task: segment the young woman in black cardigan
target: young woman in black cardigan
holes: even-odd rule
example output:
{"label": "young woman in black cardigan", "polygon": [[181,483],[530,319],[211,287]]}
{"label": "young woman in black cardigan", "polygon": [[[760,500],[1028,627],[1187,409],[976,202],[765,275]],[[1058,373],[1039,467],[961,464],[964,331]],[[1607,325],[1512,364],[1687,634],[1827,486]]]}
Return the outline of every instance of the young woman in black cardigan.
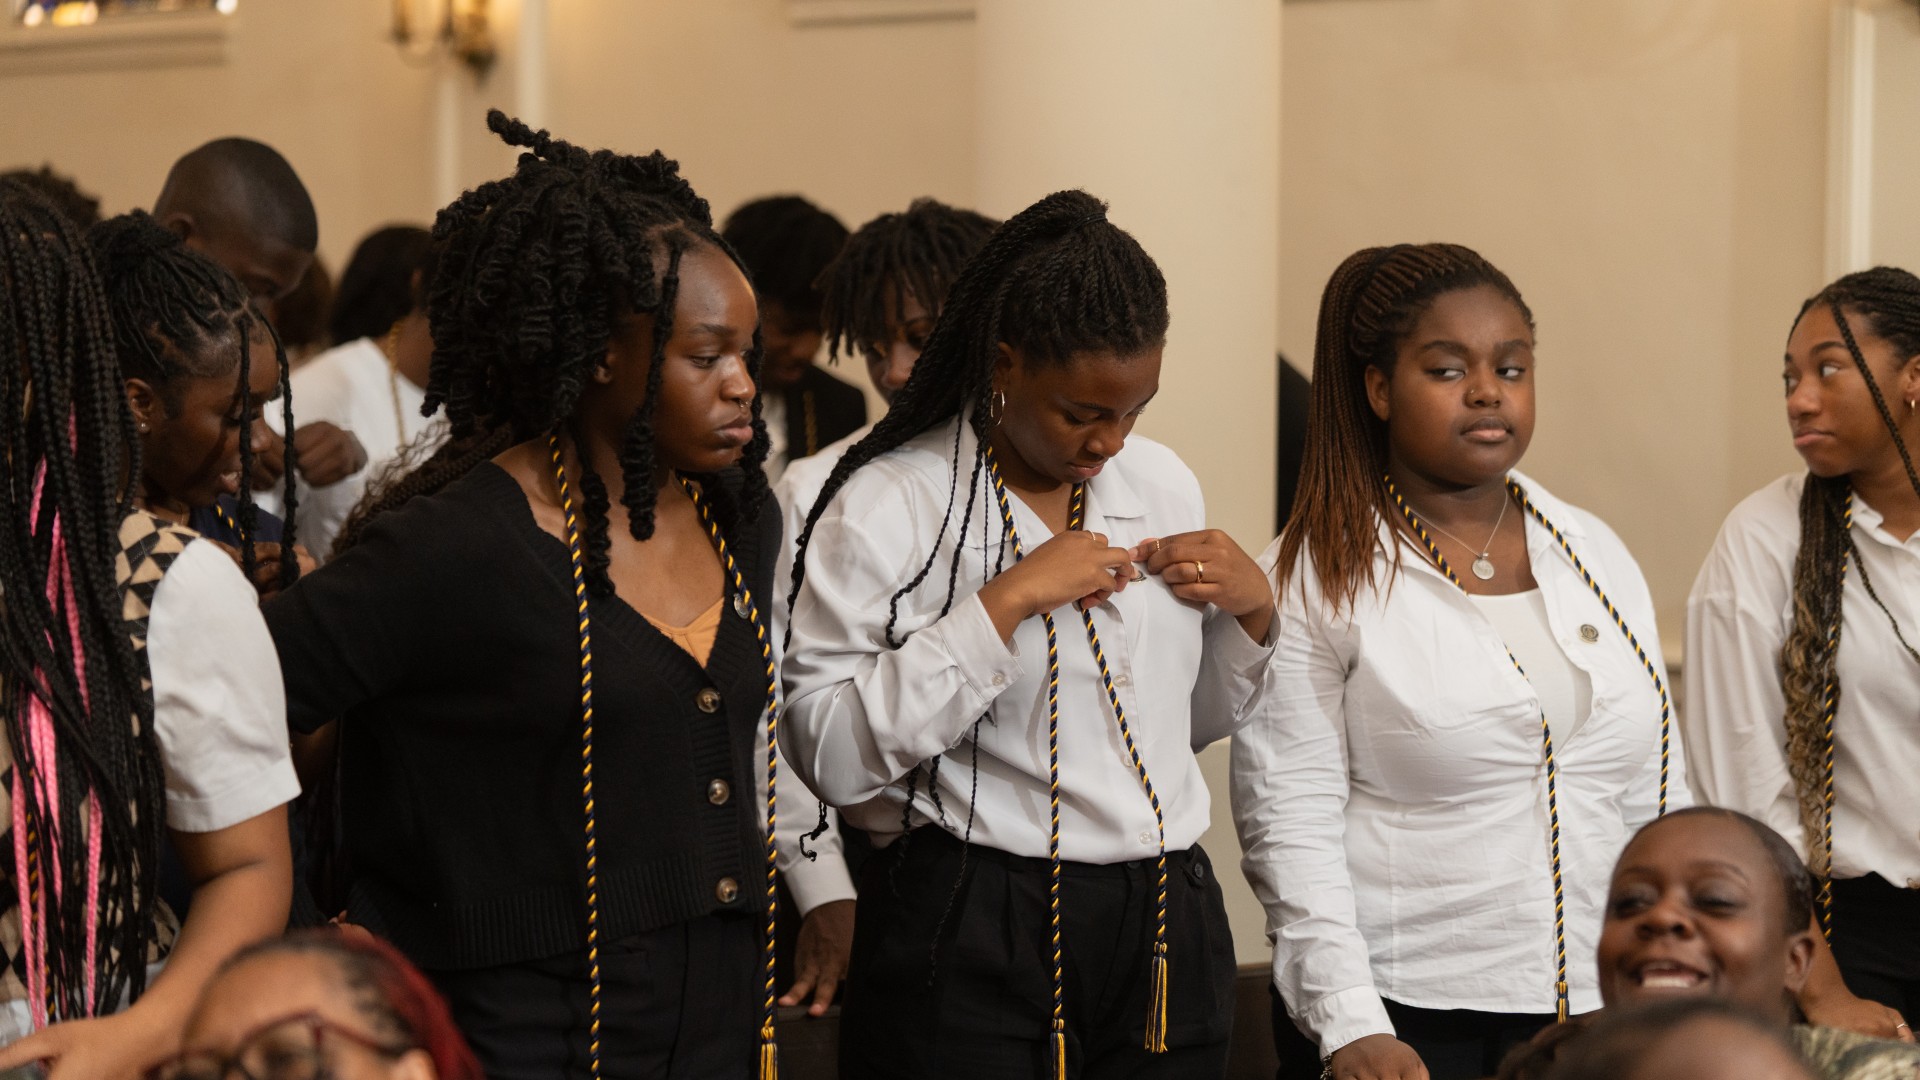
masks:
{"label": "young woman in black cardigan", "polygon": [[757,805],[771,692],[763,623],[779,524],[760,469],[767,443],[755,401],[756,305],[746,277],[672,160],[582,151],[493,112],[488,123],[511,144],[528,148],[513,175],[472,190],[441,213],[435,233],[447,246],[429,303],[435,352],[426,408],[446,407],[456,440],[503,427],[511,445],[444,488],[372,520],[351,550],[277,600],[267,611],[287,679],[290,724],[308,736],[334,725],[340,740],[345,841],[354,872],[346,917],[394,941],[439,984],[490,1077],[742,1075],[758,1050],[764,1073],[772,1063],[770,950],[764,949],[771,848]]}

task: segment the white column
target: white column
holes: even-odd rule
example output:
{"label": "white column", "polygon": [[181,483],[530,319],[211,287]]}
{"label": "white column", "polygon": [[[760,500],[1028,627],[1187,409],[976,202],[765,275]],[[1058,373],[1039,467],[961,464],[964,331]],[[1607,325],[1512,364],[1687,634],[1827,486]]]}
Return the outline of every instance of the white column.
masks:
{"label": "white column", "polygon": [[[1138,238],[1168,279],[1172,320],[1159,394],[1137,430],[1174,448],[1196,472],[1206,495],[1209,519],[1256,555],[1269,541],[1273,518],[1277,325],[1280,89],[1280,0],[978,0],[977,202],[982,211],[1005,216],[1058,189],[1079,186],[1110,202],[1110,219]],[[1261,909],[1240,873],[1227,796],[1225,743],[1205,751],[1200,760],[1213,800],[1207,844],[1219,869],[1240,963],[1268,959]]]}
{"label": "white column", "polygon": [[517,48],[515,52],[516,80],[516,108],[519,118],[535,129],[549,126],[548,105],[549,90],[548,77],[548,0],[520,0]]}
{"label": "white column", "polygon": [[1169,283],[1172,320],[1160,393],[1138,430],[1175,448],[1200,477],[1212,520],[1256,554],[1272,538],[1280,107],[1280,0],[978,0],[977,202],[984,212],[1008,216],[1053,190],[1080,186],[1111,203],[1110,219],[1136,236],[1159,264]]}

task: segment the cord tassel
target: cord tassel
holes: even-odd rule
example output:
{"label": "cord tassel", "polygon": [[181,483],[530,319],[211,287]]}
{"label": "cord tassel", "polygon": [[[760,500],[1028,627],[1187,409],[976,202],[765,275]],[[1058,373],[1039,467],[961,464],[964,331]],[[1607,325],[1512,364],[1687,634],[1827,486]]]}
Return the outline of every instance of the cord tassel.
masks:
{"label": "cord tassel", "polygon": [[778,1049],[774,1026],[764,1024],[760,1033],[760,1040],[758,1080],[778,1080]]}
{"label": "cord tassel", "polygon": [[1167,1053],[1168,998],[1169,994],[1167,946],[1163,943],[1156,943],[1151,963],[1151,979],[1149,1013],[1146,1032],[1145,1048],[1149,1053]]}
{"label": "cord tassel", "polygon": [[1556,984],[1557,998],[1557,1018],[1559,1022],[1564,1023],[1569,1019],[1569,990],[1567,982],[1561,981]]}
{"label": "cord tassel", "polygon": [[1067,1053],[1066,1035],[1063,1021],[1056,1019],[1053,1023],[1052,1033],[1050,1037],[1054,1060],[1054,1080],[1068,1080]]}

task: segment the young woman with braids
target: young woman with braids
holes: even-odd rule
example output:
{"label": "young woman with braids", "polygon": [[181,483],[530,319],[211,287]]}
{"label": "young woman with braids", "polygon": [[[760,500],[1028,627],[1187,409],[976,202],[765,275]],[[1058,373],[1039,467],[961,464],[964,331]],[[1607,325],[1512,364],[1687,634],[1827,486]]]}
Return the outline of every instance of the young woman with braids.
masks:
{"label": "young woman with braids", "polygon": [[1814,1021],[1886,1037],[1913,1038],[1909,1023],[1920,1010],[1920,804],[1912,785],[1920,760],[1920,480],[1915,471],[1920,429],[1920,277],[1883,267],[1844,276],[1805,303],[1787,341],[1784,370],[1787,421],[1808,472],[1784,477],[1748,497],[1728,516],[1695,584],[1688,605],[1687,737],[1703,798],[1756,815],[1796,843],[1822,887],[1815,968],[1800,1003]]}
{"label": "young woman with braids", "polygon": [[[954,279],[999,223],[977,213],[921,197],[904,212],[886,213],[858,228],[820,276],[821,318],[831,357],[855,353],[863,358],[876,392],[888,403],[907,382]],[[796,783],[791,787],[793,811],[782,814],[782,825],[811,831],[817,805],[820,830],[810,846],[811,857],[796,858],[782,870],[801,919],[795,952],[796,979],[781,1004],[799,1004],[811,993],[810,1011],[820,1016],[831,1003],[844,973],[850,947],[856,891],[853,882],[873,849],[863,834],[849,826],[842,828],[836,814]],[[813,504],[843,454],[873,430],[869,424],[789,466],[773,489],[783,514],[782,549],[775,583],[783,597],[790,586],[795,544]],[[785,604],[774,604],[773,623],[776,638],[784,632]]]}
{"label": "young woman with braids", "polygon": [[1535,338],[1532,314],[1510,279],[1477,253],[1455,244],[1367,248],[1340,264],[1322,296],[1301,488],[1287,529],[1267,554],[1280,607],[1272,672],[1257,718],[1234,740],[1232,797],[1248,875],[1267,912],[1277,990],[1275,1034],[1286,1077],[1317,1077],[1325,1066],[1337,1080],[1444,1080],[1489,1075],[1507,1050],[1553,1020],[1599,1007],[1590,955],[1612,861],[1636,825],[1690,800],[1676,740],[1672,740],[1651,598],[1637,564],[1608,526],[1515,471],[1534,433]]}
{"label": "young woman with braids", "polygon": [[801,536],[783,674],[789,700],[784,726],[795,772],[885,848],[864,869],[840,1039],[842,1076],[1218,1076],[1225,1069],[1234,961],[1220,891],[1198,839],[1208,823],[1208,797],[1193,751],[1233,731],[1266,669],[1272,600],[1260,569],[1222,533],[1207,529],[1197,480],[1169,449],[1129,433],[1159,385],[1168,318],[1166,285],[1152,258],[1083,191],[1045,197],[998,228],[958,275],[911,375],[871,434],[846,452],[827,480]]}
{"label": "young woman with braids", "polygon": [[[284,417],[293,415],[287,367],[271,326],[260,317],[239,282],[209,258],[187,248],[177,236],[137,210],[97,225],[90,234],[105,286],[126,393],[141,444],[138,506],[154,515],[192,529],[229,550],[263,592],[273,592],[314,564],[279,518],[254,505],[251,486],[244,482],[262,445],[260,415],[276,397]],[[290,469],[283,480],[285,506],[297,506]]]}
{"label": "young woman with braids", "polygon": [[[94,264],[81,235],[53,206],[8,181],[0,186],[0,523],[0,886],[0,1072],[43,1060],[54,1078],[129,1078],[170,1050],[200,988],[226,956],[286,924],[290,874],[284,806],[298,791],[288,755],[279,672],[252,591],[226,554],[189,531],[135,507],[140,449],[114,353],[114,332]],[[161,850],[169,841],[193,882],[193,908],[182,927],[156,895]]]}
{"label": "young woman with braids", "polygon": [[443,487],[371,518],[341,555],[265,607],[287,680],[291,725],[303,736],[339,728],[344,842],[354,870],[345,916],[396,943],[443,990],[489,1077],[739,1077],[755,1058],[772,1065],[772,958],[766,947],[771,852],[759,812],[771,702],[771,644],[758,617],[769,593],[779,523],[759,468],[767,444],[755,412],[756,306],[747,279],[672,160],[579,149],[492,112],[489,127],[523,152],[512,175],[474,188],[441,212],[435,234],[446,245],[428,307],[434,344],[427,405],[445,407],[460,459],[498,430],[507,445]]}

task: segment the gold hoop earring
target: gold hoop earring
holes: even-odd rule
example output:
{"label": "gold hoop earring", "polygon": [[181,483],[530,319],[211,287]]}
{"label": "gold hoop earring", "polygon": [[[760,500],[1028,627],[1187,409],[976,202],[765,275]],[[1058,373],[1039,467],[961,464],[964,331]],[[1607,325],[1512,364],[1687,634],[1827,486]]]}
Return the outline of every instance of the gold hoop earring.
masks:
{"label": "gold hoop earring", "polygon": [[988,417],[990,422],[997,425],[1001,421],[1006,405],[1006,396],[1003,390],[995,390],[989,400],[988,407]]}

